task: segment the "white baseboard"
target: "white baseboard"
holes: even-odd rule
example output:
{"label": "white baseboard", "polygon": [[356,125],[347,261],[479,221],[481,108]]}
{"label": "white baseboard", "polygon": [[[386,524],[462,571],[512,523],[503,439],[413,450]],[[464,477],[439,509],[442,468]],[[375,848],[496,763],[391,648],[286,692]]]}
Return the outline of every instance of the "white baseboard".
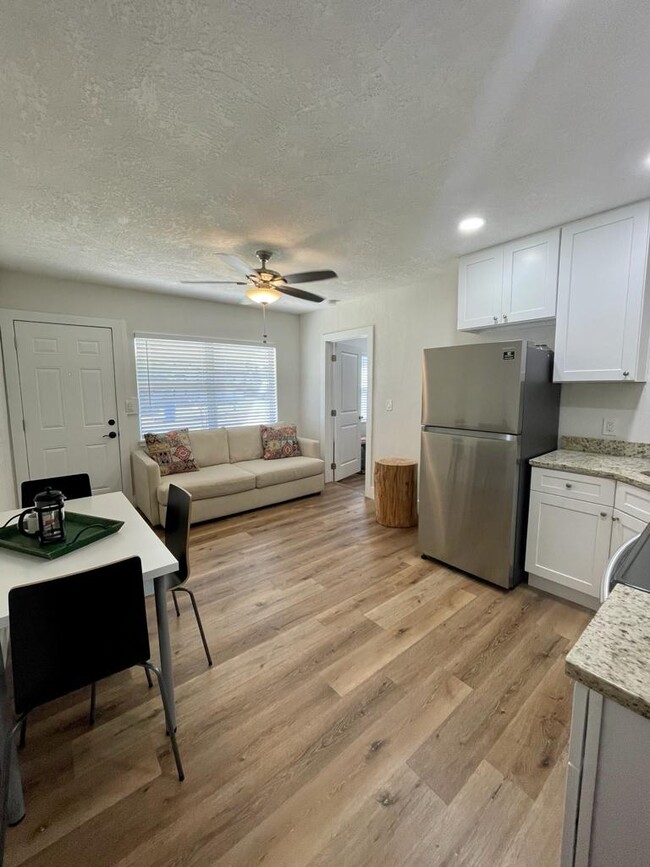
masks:
{"label": "white baseboard", "polygon": [[597,610],[600,604],[599,599],[559,584],[542,577],[529,573],[528,580],[529,585],[535,588],[543,591],[551,595],[579,604],[592,610]]}

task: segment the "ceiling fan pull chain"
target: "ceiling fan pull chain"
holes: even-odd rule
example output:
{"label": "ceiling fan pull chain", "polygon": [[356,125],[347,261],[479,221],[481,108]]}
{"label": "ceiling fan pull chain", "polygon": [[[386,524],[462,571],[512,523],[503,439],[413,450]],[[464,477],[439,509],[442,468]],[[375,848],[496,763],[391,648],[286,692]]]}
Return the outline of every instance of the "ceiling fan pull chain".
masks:
{"label": "ceiling fan pull chain", "polygon": [[267,303],[263,301],[262,305],[263,315],[263,344],[267,344],[266,321],[266,311]]}

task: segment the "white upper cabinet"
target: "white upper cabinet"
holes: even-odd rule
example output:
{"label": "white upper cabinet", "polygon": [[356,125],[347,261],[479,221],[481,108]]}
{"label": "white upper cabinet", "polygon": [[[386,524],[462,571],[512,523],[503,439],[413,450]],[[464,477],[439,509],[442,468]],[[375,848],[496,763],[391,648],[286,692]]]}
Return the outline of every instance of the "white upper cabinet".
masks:
{"label": "white upper cabinet", "polygon": [[555,309],[560,231],[555,229],[465,256],[459,260],[459,286],[458,329],[470,330],[512,323],[527,322],[555,317]]}
{"label": "white upper cabinet", "polygon": [[572,223],[562,228],[558,289],[554,380],[561,381],[645,381],[648,344],[648,306],[645,302],[650,214],[650,202],[642,202]]}
{"label": "white upper cabinet", "polygon": [[560,236],[560,229],[555,229],[505,244],[504,249],[503,304],[502,320],[512,323],[524,322],[555,317]]}
{"label": "white upper cabinet", "polygon": [[503,267],[504,259],[502,247],[496,247],[466,256],[461,258],[459,265],[459,290],[458,329],[473,329],[493,326],[500,322],[503,278]]}

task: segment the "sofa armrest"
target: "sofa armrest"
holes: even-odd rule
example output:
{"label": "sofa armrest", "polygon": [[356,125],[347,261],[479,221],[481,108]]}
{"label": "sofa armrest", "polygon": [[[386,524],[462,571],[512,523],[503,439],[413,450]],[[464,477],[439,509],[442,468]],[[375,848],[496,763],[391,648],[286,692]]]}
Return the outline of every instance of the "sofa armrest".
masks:
{"label": "sofa armrest", "polygon": [[306,438],[299,436],[297,438],[303,456],[317,458],[321,458],[320,449],[320,442],[317,440]]}
{"label": "sofa armrest", "polygon": [[132,473],[136,505],[154,526],[161,524],[157,498],[157,489],[161,480],[160,468],[156,462],[141,449],[131,453]]}

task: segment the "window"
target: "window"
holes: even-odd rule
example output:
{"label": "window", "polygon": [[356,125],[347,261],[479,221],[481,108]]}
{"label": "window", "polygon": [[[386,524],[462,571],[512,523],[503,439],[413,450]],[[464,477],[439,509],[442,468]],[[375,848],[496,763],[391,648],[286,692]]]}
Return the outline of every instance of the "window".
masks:
{"label": "window", "polygon": [[141,437],[146,432],[165,432],[171,429],[186,427],[195,429],[277,422],[276,352],[274,347],[263,345],[224,343],[197,339],[148,336],[135,336],[135,349]]}
{"label": "window", "polygon": [[368,401],[368,357],[365,355],[360,355],[360,416],[362,421],[367,421]]}

